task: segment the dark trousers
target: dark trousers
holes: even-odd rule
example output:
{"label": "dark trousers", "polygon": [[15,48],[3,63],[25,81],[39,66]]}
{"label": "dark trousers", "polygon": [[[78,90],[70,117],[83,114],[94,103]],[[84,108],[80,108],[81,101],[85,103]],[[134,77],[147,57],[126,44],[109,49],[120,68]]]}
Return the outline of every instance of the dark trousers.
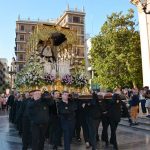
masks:
{"label": "dark trousers", "polygon": [[17,127],[18,132],[19,130],[19,134],[21,137],[22,133],[22,124],[23,126],[22,122],[22,118],[20,118],[17,123],[16,125]]}
{"label": "dark trousers", "polygon": [[32,150],[43,150],[44,149],[45,135],[47,130],[48,124],[38,124],[40,125],[36,124],[32,124]]}
{"label": "dark trousers", "polygon": [[85,117],[84,115],[81,121],[81,125],[83,130],[83,134],[84,140],[85,142],[89,142],[89,136],[88,123],[86,115]]}
{"label": "dark trousers", "polygon": [[147,112],[146,109],[145,105],[146,101],[147,100],[143,99],[142,98],[141,103],[142,112],[145,113]]}
{"label": "dark trousers", "polygon": [[81,113],[77,115],[76,120],[76,129],[75,127],[76,137],[79,138],[80,138],[81,126],[82,128],[84,140],[85,142],[89,142],[89,134],[87,122],[87,114],[83,112],[81,112]]}
{"label": "dark trousers", "polygon": [[103,116],[102,119],[102,129],[101,140],[107,143],[108,143],[108,132],[109,122],[109,118],[107,116]]}
{"label": "dark trousers", "polygon": [[70,120],[67,120],[63,119],[62,121],[61,119],[61,124],[64,135],[64,150],[70,150],[70,146],[73,135],[75,124],[75,120],[74,119]]}
{"label": "dark trousers", "polygon": [[118,124],[119,123],[115,121],[110,119],[109,117],[105,116],[103,117],[102,118],[102,128],[103,126],[102,132],[102,136],[101,137],[102,141],[106,142],[107,144],[109,140],[108,139],[108,128],[110,124],[111,133],[110,142],[110,143],[114,145],[115,146],[117,146],[116,133],[117,128]]}
{"label": "dark trousers", "polygon": [[51,124],[50,139],[50,143],[53,145],[57,146],[61,145],[62,130],[61,125],[60,118],[57,117],[53,117]]}
{"label": "dark trousers", "polygon": [[76,114],[76,120],[75,131],[75,135],[78,140],[80,138],[81,126],[81,116],[78,114]]}
{"label": "dark trousers", "polygon": [[112,121],[114,120],[110,120],[111,136],[110,139],[110,143],[114,145],[116,148],[117,146],[116,134],[117,126],[118,126],[118,122]]}
{"label": "dark trousers", "polygon": [[12,123],[14,123],[13,110],[12,106],[11,108],[10,106],[9,113],[9,121]]}
{"label": "dark trousers", "polygon": [[23,117],[22,122],[22,140],[23,146],[22,150],[27,150],[28,147],[31,146],[32,139],[31,138],[31,126],[30,121],[27,117]]}
{"label": "dark trousers", "polygon": [[97,129],[99,126],[99,119],[94,119],[90,117],[88,117],[87,120],[88,129],[89,133],[89,140],[92,147],[92,150],[95,150],[96,148],[96,141]]}

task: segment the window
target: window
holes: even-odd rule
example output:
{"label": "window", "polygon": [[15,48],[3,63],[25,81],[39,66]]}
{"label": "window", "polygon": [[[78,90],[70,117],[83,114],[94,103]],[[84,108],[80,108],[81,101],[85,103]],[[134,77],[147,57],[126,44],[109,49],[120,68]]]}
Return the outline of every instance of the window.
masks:
{"label": "window", "polygon": [[80,23],[81,21],[81,24],[84,24],[84,18],[82,16]]}
{"label": "window", "polygon": [[84,49],[82,48],[78,48],[79,52],[79,54],[78,55],[83,57],[84,55]]}
{"label": "window", "polygon": [[82,26],[81,30],[81,34],[84,34],[84,28]]}
{"label": "window", "polygon": [[78,36],[77,39],[77,44],[80,45],[84,45],[84,37],[82,36]]}
{"label": "window", "polygon": [[78,32],[76,33],[80,34],[84,34],[82,32],[82,27],[78,27],[77,30],[78,28]]}
{"label": "window", "polygon": [[20,41],[24,41],[25,40],[24,35],[20,35]]}
{"label": "window", "polygon": [[80,39],[81,38],[77,37],[77,44],[80,45]]}
{"label": "window", "polygon": [[79,55],[80,51],[79,53],[80,50],[79,47],[77,50],[76,48],[76,55],[80,56]]}
{"label": "window", "polygon": [[32,26],[32,30],[31,28],[32,32],[33,32],[35,28],[35,26]]}
{"label": "window", "polygon": [[73,20],[73,22],[76,23],[80,23],[80,17],[75,17],[74,15]]}
{"label": "window", "polygon": [[24,31],[24,25],[21,25],[20,29],[22,30],[20,31]]}
{"label": "window", "polygon": [[23,60],[23,54],[20,54],[19,56],[19,60]]}
{"label": "window", "polygon": [[23,51],[25,50],[25,45],[24,44],[20,44],[20,50]]}
{"label": "window", "polygon": [[19,64],[19,69],[20,71],[23,67],[23,64]]}
{"label": "window", "polygon": [[68,18],[68,22],[72,22],[72,17],[70,15]]}
{"label": "window", "polygon": [[84,45],[84,37],[81,37],[81,45]]}

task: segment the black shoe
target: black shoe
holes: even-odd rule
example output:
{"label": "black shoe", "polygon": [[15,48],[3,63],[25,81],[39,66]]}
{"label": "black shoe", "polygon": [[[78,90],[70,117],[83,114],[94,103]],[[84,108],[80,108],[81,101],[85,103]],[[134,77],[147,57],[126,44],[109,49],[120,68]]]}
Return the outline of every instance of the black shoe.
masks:
{"label": "black shoe", "polygon": [[106,148],[107,147],[109,146],[109,142],[107,140],[105,143]]}
{"label": "black shoe", "polygon": [[92,148],[92,150],[96,150],[98,149]]}
{"label": "black shoe", "polygon": [[58,150],[57,146],[55,144],[53,147],[53,150]]}
{"label": "black shoe", "polygon": [[97,142],[100,141],[99,136],[97,136],[96,139]]}
{"label": "black shoe", "polygon": [[110,144],[114,145],[114,144],[110,139]]}
{"label": "black shoe", "polygon": [[139,125],[139,123],[137,122],[135,122],[134,125]]}
{"label": "black shoe", "polygon": [[132,119],[130,117],[128,121],[131,125],[132,122]]}
{"label": "black shoe", "polygon": [[118,150],[118,146],[116,145],[115,145],[112,147],[116,150]]}
{"label": "black shoe", "polygon": [[134,126],[135,124],[134,123],[130,123],[130,126]]}
{"label": "black shoe", "polygon": [[60,144],[57,145],[61,147],[63,146],[60,142]]}

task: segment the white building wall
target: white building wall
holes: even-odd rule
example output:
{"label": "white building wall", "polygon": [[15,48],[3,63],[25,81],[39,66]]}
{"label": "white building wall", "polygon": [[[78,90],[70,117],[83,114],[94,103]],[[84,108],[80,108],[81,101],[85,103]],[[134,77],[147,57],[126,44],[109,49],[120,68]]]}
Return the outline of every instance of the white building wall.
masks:
{"label": "white building wall", "polygon": [[[142,62],[143,78],[143,86],[149,86],[150,88],[150,14],[146,14],[143,12],[141,4],[140,3],[137,5],[138,9],[139,22],[140,32],[141,48]],[[150,0],[147,0],[148,4],[147,8],[147,12],[150,11]]]}

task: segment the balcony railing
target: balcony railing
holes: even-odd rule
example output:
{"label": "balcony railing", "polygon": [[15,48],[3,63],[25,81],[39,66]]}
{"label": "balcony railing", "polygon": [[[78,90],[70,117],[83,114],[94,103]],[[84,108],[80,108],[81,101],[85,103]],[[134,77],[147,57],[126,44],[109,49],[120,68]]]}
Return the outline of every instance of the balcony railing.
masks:
{"label": "balcony railing", "polygon": [[16,59],[16,62],[25,62],[27,60],[23,59]]}
{"label": "balcony railing", "polygon": [[26,30],[16,29],[16,32],[25,33],[26,33]]}
{"label": "balcony railing", "polygon": [[15,41],[18,42],[26,42],[26,40],[25,39],[15,38]]}
{"label": "balcony railing", "polygon": [[15,47],[15,52],[25,52],[27,50],[23,49],[20,49]]}
{"label": "balcony railing", "polygon": [[56,21],[56,19],[52,19],[52,18],[46,20],[38,19],[40,18],[36,19],[24,18],[18,18],[18,21],[25,22],[29,22],[35,24],[39,23],[37,22],[44,23],[55,23]]}
{"label": "balcony railing", "polygon": [[76,9],[72,8],[68,8],[70,9],[66,11],[78,12],[80,13],[84,13],[84,10],[82,9],[74,8]]}

